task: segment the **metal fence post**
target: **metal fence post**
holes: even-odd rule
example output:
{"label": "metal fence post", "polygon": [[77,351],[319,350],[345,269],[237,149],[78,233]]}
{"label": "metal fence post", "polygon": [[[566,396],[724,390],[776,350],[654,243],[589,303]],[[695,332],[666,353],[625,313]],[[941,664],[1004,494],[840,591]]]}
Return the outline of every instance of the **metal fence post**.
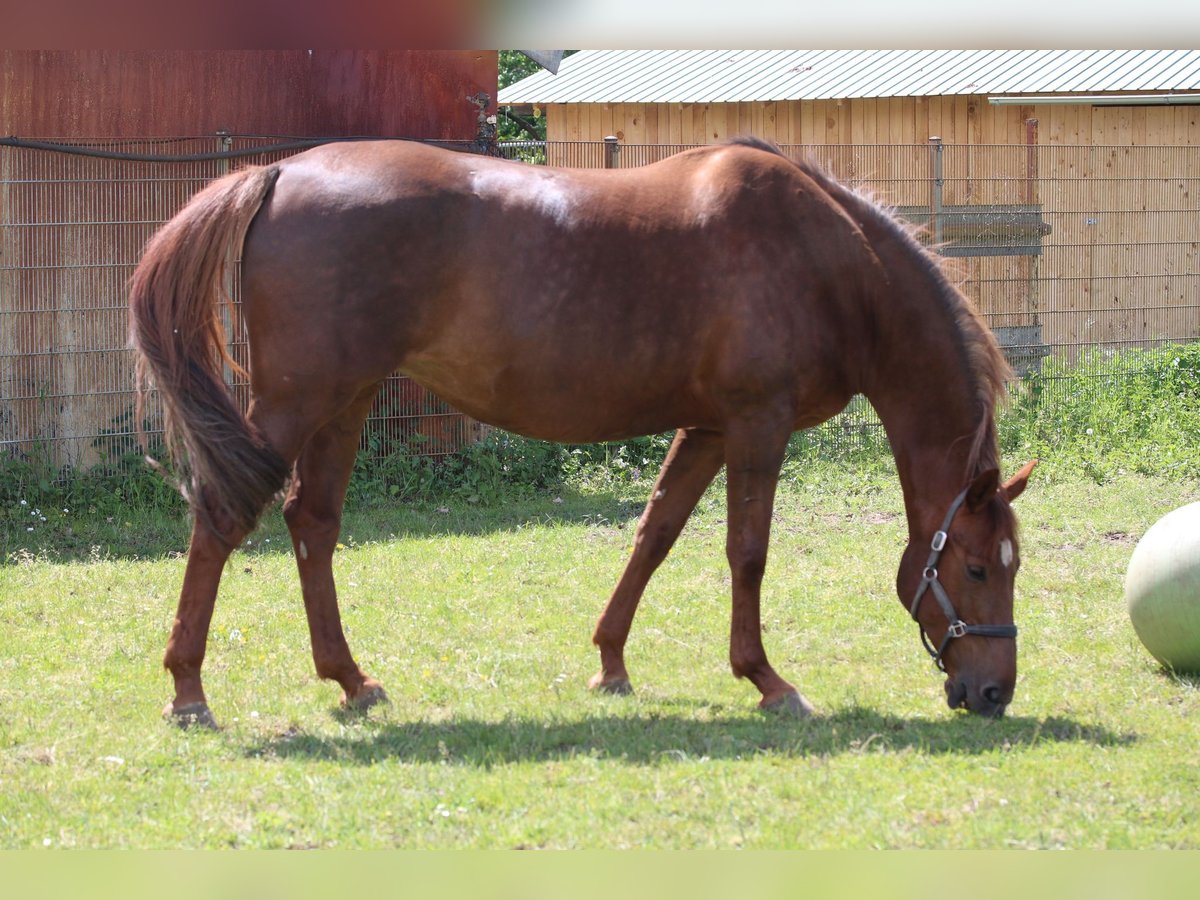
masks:
{"label": "metal fence post", "polygon": [[[233,147],[233,139],[230,133],[226,131],[216,131],[217,143],[217,151],[223,153],[228,153],[232,151]],[[231,171],[230,162],[228,158],[217,159],[217,170],[220,176],[227,174]]]}
{"label": "metal fence post", "polygon": [[619,159],[620,147],[618,138],[611,135],[604,138],[604,168],[609,169],[619,168]]}
{"label": "metal fence post", "polygon": [[1038,172],[1038,131],[1039,119],[1031,117],[1025,120],[1026,132],[1026,177],[1024,202],[1028,204],[1036,203]]}
{"label": "metal fence post", "polygon": [[[235,319],[232,305],[220,304],[220,315],[226,338],[226,350],[232,359],[238,337],[235,330]],[[236,293],[235,280],[239,277],[240,269],[238,259],[240,252],[229,248],[225,272],[224,289],[226,296],[234,297]],[[230,153],[233,148],[233,138],[229,131],[219,130],[214,134],[217,139],[216,150],[222,153]],[[223,177],[232,171],[230,158],[221,158],[216,161],[217,177]],[[233,386],[235,378],[234,371],[227,359],[223,364],[223,373],[226,384]]]}
{"label": "metal fence post", "polygon": [[943,144],[940,136],[932,136],[928,138],[931,150],[932,180],[931,191],[931,220],[935,246],[941,246],[943,239],[943,193],[944,189],[943,166]]}
{"label": "metal fence post", "polygon": [[[1024,202],[1031,206],[1038,203],[1039,191],[1039,181],[1038,118],[1030,117],[1025,120],[1026,132],[1026,170]],[[1040,300],[1040,256],[1036,255],[1022,260],[1026,270],[1027,298],[1027,308],[1032,324],[1036,329],[1035,339],[1038,346],[1042,345],[1042,326],[1039,318]],[[1039,368],[1041,360],[1038,359]]]}

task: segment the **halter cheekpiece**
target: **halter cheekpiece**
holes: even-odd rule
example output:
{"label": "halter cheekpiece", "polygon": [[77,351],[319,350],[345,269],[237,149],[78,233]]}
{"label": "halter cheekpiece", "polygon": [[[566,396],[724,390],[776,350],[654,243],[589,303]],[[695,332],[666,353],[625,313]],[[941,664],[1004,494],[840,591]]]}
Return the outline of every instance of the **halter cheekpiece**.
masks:
{"label": "halter cheekpiece", "polygon": [[[951,640],[968,635],[1015,639],[1017,632],[1017,625],[978,625],[965,623],[959,618],[945,589],[938,579],[937,564],[949,538],[948,533],[953,520],[966,498],[968,491],[964,490],[953,501],[939,530],[933,535],[930,553],[914,598],[910,606],[910,615],[918,624],[918,629],[923,645],[940,671],[946,671],[943,661],[944,653]],[[919,605],[927,590],[932,593],[950,623],[945,636],[936,651],[918,619]]]}

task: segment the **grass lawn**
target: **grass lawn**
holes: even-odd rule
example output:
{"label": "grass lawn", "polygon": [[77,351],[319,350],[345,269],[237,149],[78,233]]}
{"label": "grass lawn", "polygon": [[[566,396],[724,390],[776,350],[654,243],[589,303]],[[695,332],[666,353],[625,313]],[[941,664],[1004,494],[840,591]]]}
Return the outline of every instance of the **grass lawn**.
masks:
{"label": "grass lawn", "polygon": [[1017,583],[1021,673],[1008,717],[990,722],[946,709],[941,685],[892,586],[905,536],[901,500],[895,480],[826,486],[789,481],[781,486],[763,604],[766,645],[773,662],[819,709],[812,721],[765,716],[755,710],[756,692],[727,670],[729,607],[722,494],[711,491],[646,594],[627,652],[636,692],[632,697],[593,696],[584,685],[598,664],[590,631],[623,565],[646,484],[620,494],[552,496],[502,505],[382,506],[350,510],[335,563],[350,644],[363,667],[384,682],[393,703],[359,717],[337,711],[337,687],[316,680],[289,542],[277,509],[227,567],[209,643],[205,685],[221,732],[177,731],[158,716],[172,689],[160,662],[183,571],[187,528],[182,516],[117,520],[57,512],[5,532],[0,564],[0,847],[660,848],[1200,848],[1200,681],[1164,673],[1137,641],[1125,613],[1121,581],[1136,539],[1163,513],[1200,497],[1200,484],[1124,475],[1105,484],[1036,479],[1020,502],[1024,564]]}

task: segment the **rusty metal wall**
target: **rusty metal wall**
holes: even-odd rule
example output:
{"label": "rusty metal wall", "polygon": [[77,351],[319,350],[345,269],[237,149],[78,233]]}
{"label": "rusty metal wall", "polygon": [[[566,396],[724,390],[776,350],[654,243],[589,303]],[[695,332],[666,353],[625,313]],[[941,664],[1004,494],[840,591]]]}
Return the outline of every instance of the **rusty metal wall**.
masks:
{"label": "rusty metal wall", "polygon": [[[468,142],[478,136],[480,109],[470,98],[497,93],[497,51],[335,50],[221,51],[0,51],[0,134],[86,145],[96,150],[171,156],[236,149],[270,142],[265,136],[296,137],[383,136]],[[202,186],[228,169],[228,161],[131,163],[0,146],[0,455],[37,456],[56,466],[88,466],[116,461],[135,450],[130,356],[126,348],[126,283],[150,234]],[[452,452],[468,438],[471,426],[464,417],[404,379],[392,379],[372,416],[372,447],[380,452],[412,440],[432,455]],[[244,340],[235,326],[231,331],[235,356],[244,353]]]}
{"label": "rusty metal wall", "polygon": [[[17,457],[37,456],[60,465],[93,465],[132,447],[131,363],[127,349],[125,284],[150,233],[220,170],[216,163],[194,164],[184,171],[170,165],[141,165],[135,169],[109,161],[23,150],[0,150],[0,452]],[[164,149],[159,142],[140,142],[129,147],[151,152]],[[191,149],[195,144],[172,142],[171,148]],[[214,149],[215,139],[208,139],[206,149]]]}
{"label": "rusty metal wall", "polygon": [[0,50],[0,134],[42,138],[157,137],[210,134],[222,131],[245,134],[304,136],[371,135],[418,138],[469,139],[475,135],[477,110],[465,98],[481,91],[494,98],[497,92],[497,51],[342,50],[188,51],[68,50],[46,51]]}
{"label": "rusty metal wall", "polygon": [[[154,163],[93,158],[44,151],[0,147],[0,456],[36,459],[57,468],[88,468],[98,465],[122,466],[138,456],[134,410],[132,353],[127,348],[127,283],[150,236],[202,186],[230,169],[229,160]],[[473,422],[404,376],[393,375],[385,384],[364,432],[363,449],[381,456],[405,445],[432,457],[456,452],[476,434]],[[181,155],[251,148],[263,144],[262,139],[212,138],[103,142],[107,151]],[[239,285],[234,279],[234,319],[227,324],[231,355],[242,364],[247,362],[246,338],[238,315]],[[152,395],[146,423],[152,439],[160,429],[160,416]],[[274,153],[245,157],[243,164],[264,164],[286,154]],[[247,385],[231,378],[231,388],[244,404],[248,399]]]}

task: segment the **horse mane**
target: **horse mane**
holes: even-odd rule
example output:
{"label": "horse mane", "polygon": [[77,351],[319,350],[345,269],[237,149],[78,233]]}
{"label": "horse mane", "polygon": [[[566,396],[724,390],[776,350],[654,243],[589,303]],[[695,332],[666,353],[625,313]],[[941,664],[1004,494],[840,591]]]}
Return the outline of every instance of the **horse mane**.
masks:
{"label": "horse mane", "polygon": [[995,407],[1007,400],[1007,383],[1011,377],[1011,369],[994,336],[983,320],[974,304],[959,286],[960,278],[950,268],[949,260],[936,252],[920,239],[925,232],[923,227],[904,221],[892,209],[870,193],[844,185],[810,157],[798,161],[789,157],[774,143],[752,136],[741,136],[728,140],[726,144],[744,146],[775,154],[794,164],[858,221],[868,217],[888,234],[908,249],[923,270],[940,289],[936,294],[956,328],[962,346],[964,367],[970,384],[974,385],[979,413],[979,422],[974,433],[967,436],[971,441],[967,465],[969,478],[991,468],[999,468],[999,455],[995,424]]}

